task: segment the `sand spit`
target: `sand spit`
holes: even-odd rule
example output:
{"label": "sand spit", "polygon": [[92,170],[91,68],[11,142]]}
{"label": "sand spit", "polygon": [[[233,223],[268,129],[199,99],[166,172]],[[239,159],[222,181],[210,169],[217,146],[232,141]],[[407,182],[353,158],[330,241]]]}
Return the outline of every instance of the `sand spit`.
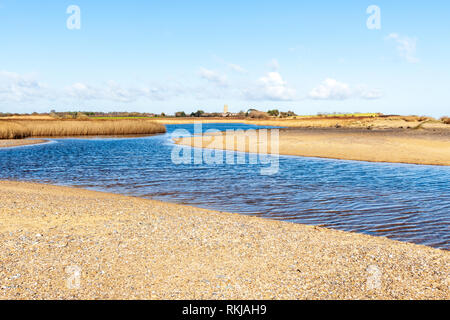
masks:
{"label": "sand spit", "polygon": [[[450,165],[450,130],[426,130],[422,129],[414,130],[391,129],[375,130],[344,128],[339,129],[335,128],[290,128],[280,130],[279,137],[279,154],[287,155],[326,158],[378,162],[436,165]],[[237,132],[235,136],[231,136],[231,140],[236,142],[227,148],[226,139],[219,135],[190,138],[177,139],[178,144],[194,146],[201,146],[205,148],[235,150],[249,152],[249,140],[239,148],[237,144]],[[262,141],[257,141],[257,144],[263,146]]]}
{"label": "sand spit", "polygon": [[450,132],[450,125],[437,120],[424,120],[419,117],[398,116],[384,117],[319,117],[313,116],[311,117],[302,117],[282,119],[277,118],[257,119],[253,119],[247,118],[243,119],[225,118],[170,118],[156,119],[153,121],[165,124],[191,124],[199,122],[206,123],[214,123],[243,124],[265,126],[270,126],[296,128],[338,128],[387,129],[409,129],[420,128],[432,130],[446,130]]}
{"label": "sand spit", "polygon": [[21,146],[32,145],[46,143],[49,141],[45,140],[39,140],[35,139],[37,140],[0,140],[0,148],[5,148]]}
{"label": "sand spit", "polygon": [[0,182],[0,299],[430,299],[448,299],[450,252],[380,238],[207,210],[130,197],[71,188],[16,182]]}

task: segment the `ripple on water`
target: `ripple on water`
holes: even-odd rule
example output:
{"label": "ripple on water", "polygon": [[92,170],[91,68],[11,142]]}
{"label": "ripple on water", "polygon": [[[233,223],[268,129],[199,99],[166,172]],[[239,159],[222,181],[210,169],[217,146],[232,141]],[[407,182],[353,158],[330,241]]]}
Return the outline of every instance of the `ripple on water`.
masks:
{"label": "ripple on water", "polygon": [[[168,125],[168,135],[131,139],[100,139],[90,140],[60,139],[57,143],[13,149],[0,150],[0,179],[10,179],[43,182],[81,187],[198,206],[206,208],[245,214],[257,214],[265,217],[292,222],[322,226],[347,231],[358,232],[427,245],[448,250],[450,246],[449,226],[450,206],[450,168],[443,167],[361,162],[295,157],[280,157],[280,173],[274,176],[260,176],[258,165],[174,165],[171,160],[170,133],[179,128],[192,132],[193,125]],[[222,124],[204,125],[205,130],[216,128],[220,130],[256,128],[255,126]]]}

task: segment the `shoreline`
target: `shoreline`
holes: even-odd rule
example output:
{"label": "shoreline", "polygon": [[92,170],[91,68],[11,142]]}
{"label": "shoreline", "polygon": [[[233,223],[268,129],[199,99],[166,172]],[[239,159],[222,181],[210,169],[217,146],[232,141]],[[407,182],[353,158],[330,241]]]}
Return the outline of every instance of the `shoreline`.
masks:
{"label": "shoreline", "polygon": [[[0,299],[428,299],[448,299],[450,252],[429,247],[365,235],[284,222],[249,216],[221,212],[133,197],[74,188],[22,182],[0,181],[0,213],[4,222],[0,227],[0,261]],[[80,288],[67,289],[67,268],[75,266],[81,269]]]}
{"label": "shoreline", "polygon": [[93,136],[133,135],[141,135],[161,133],[166,133],[166,127],[159,123],[147,120],[83,120],[64,120],[60,119],[48,120],[29,120],[0,120],[0,139],[22,139],[31,138],[54,137]]}
{"label": "shoreline", "polygon": [[[412,130],[408,131],[399,129],[371,130],[354,128],[285,128],[279,130],[278,153],[275,149],[275,154],[317,158],[388,163],[395,163],[444,166],[450,166],[450,130]],[[247,152],[251,150],[249,140],[238,146],[236,142],[244,136],[235,134],[231,135],[232,144],[228,146],[224,133],[206,135],[199,137],[195,136],[177,139],[175,143],[181,145],[211,149]],[[270,144],[258,139],[250,144],[257,145],[268,146],[267,152],[264,148],[261,153],[272,152]]]}
{"label": "shoreline", "polygon": [[143,138],[163,135],[166,133],[157,133],[153,134],[133,135],[108,135],[76,136],[66,136],[38,137],[30,139],[14,139],[0,140],[0,149],[17,148],[15,147],[30,146],[50,143],[55,140],[69,140],[73,139],[80,140],[110,139],[126,139]]}
{"label": "shoreline", "polygon": [[313,116],[309,117],[300,116],[298,117],[281,119],[275,118],[256,119],[248,118],[171,118],[154,119],[155,122],[167,125],[174,124],[193,124],[197,122],[212,124],[213,123],[244,124],[251,125],[303,129],[333,129],[337,128],[360,129],[373,129],[377,130],[390,129],[414,130],[416,128],[421,128],[429,130],[442,130],[450,132],[450,125],[437,120],[421,120],[417,117],[411,117],[397,116],[385,117],[318,117]]}
{"label": "shoreline", "polygon": [[6,140],[0,140],[0,149],[15,148],[15,147],[28,146],[43,144],[45,144],[50,142],[49,140],[39,139],[32,140],[24,139],[18,139],[12,140],[14,139],[10,139]]}

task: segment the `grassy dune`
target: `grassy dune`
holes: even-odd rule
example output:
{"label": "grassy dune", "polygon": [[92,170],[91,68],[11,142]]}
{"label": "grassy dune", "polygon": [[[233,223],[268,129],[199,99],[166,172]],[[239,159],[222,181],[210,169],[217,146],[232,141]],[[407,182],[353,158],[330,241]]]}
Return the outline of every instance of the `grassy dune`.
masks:
{"label": "grassy dune", "polygon": [[162,133],[166,132],[165,126],[156,122],[145,120],[88,120],[86,121],[74,120],[0,120],[0,139],[21,139],[31,137],[56,137],[79,136],[97,136],[134,135],[138,135]]}
{"label": "grassy dune", "polygon": [[195,122],[210,123],[241,123],[253,125],[268,126],[275,126],[297,128],[354,128],[377,129],[411,129],[415,128],[428,129],[450,129],[448,118],[443,118],[439,121],[428,117],[410,116],[373,116],[373,114],[361,114],[352,116],[346,115],[312,116],[300,116],[282,119],[278,118],[254,119],[244,118],[246,119],[224,118],[158,118],[153,121],[164,124],[190,124]]}

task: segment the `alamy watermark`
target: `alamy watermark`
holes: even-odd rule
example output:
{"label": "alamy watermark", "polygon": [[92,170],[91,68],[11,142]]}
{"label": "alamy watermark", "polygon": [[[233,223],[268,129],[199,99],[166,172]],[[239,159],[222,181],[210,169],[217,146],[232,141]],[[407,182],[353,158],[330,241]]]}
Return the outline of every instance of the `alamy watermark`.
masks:
{"label": "alamy watermark", "polygon": [[203,132],[202,122],[198,122],[194,124],[194,136],[191,136],[189,131],[182,129],[178,129],[172,133],[172,138],[175,142],[183,138],[191,139],[192,144],[186,145],[174,145],[171,156],[172,162],[176,165],[190,165],[188,164],[200,165],[204,164],[211,165],[220,165],[224,164],[231,165],[260,165],[260,175],[276,175],[279,171],[279,129],[243,130],[235,130],[231,129],[224,132],[214,129]]}
{"label": "alamy watermark", "polygon": [[67,29],[72,30],[80,30],[81,28],[81,10],[79,6],[75,5],[71,5],[67,8],[66,13],[70,15],[67,19],[66,23]]}
{"label": "alamy watermark", "polygon": [[70,290],[77,290],[81,288],[81,268],[77,266],[70,266],[65,269],[66,273],[68,276],[66,280],[66,287]]}
{"label": "alamy watermark", "polygon": [[382,273],[378,266],[374,265],[370,265],[367,269],[368,277],[367,276],[366,289],[369,291],[376,291],[381,289],[382,285]]}
{"label": "alamy watermark", "polygon": [[372,5],[367,8],[366,13],[370,15],[367,20],[366,24],[368,29],[371,30],[381,30],[381,10],[379,6],[375,5]]}
{"label": "alamy watermark", "polygon": [[[66,13],[70,15],[67,19],[66,25],[69,30],[81,30],[81,8],[77,5],[71,5],[66,8]],[[381,10],[379,6],[375,5],[371,5],[366,9],[366,13],[371,16],[369,16],[366,22],[366,25],[369,30],[381,30]]]}

